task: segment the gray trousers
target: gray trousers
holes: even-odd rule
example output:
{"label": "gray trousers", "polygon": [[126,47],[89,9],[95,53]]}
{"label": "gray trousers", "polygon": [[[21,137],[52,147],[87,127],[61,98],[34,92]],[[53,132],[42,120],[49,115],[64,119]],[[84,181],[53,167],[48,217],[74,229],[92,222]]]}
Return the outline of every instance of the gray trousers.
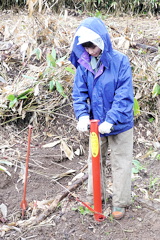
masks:
{"label": "gray trousers", "polygon": [[[131,177],[132,165],[133,145],[133,128],[129,130],[119,134],[100,138],[101,168],[101,179],[102,191],[105,198],[106,180],[106,160],[108,152],[108,147],[110,147],[111,151],[110,158],[111,162],[112,178],[113,185],[112,186],[113,190],[112,201],[113,206],[118,207],[125,207],[131,204]],[[87,194],[92,196],[93,192],[92,168],[92,163],[91,148],[89,143],[88,169],[88,183]]]}

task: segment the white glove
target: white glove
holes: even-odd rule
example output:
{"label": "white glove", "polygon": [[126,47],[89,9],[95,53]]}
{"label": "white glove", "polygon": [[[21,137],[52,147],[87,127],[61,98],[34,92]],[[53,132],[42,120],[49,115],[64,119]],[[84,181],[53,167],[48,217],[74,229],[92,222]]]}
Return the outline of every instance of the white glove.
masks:
{"label": "white glove", "polygon": [[109,134],[111,131],[111,127],[112,129],[113,124],[109,123],[105,121],[99,125],[99,131],[101,134],[105,134],[105,133]]}
{"label": "white glove", "polygon": [[80,117],[76,128],[78,129],[76,130],[83,132],[88,131],[88,127],[90,124],[89,116],[83,116],[81,117]]}

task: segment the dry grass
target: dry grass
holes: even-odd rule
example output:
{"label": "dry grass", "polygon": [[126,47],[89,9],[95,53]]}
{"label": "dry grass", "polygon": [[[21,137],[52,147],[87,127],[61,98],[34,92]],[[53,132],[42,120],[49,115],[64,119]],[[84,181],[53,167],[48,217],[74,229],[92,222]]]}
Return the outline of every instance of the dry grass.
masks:
{"label": "dry grass", "polygon": [[[66,67],[71,68],[70,62],[67,60],[70,52],[70,47],[74,34],[76,28],[79,24],[86,16],[82,15],[77,17],[69,16],[67,10],[60,15],[56,15],[49,12],[44,14],[36,13],[30,18],[26,12],[20,12],[17,16],[11,12],[7,14],[2,13],[0,27],[0,35],[1,39],[0,43],[1,59],[0,72],[1,70],[1,93],[0,97],[1,105],[1,124],[19,118],[25,119],[27,113],[33,113],[32,120],[36,126],[37,119],[41,114],[47,121],[54,116],[54,110],[71,101],[67,100],[70,96],[72,86],[73,76],[70,72],[66,71]],[[158,97],[153,98],[152,93],[153,87],[155,83],[159,83],[160,65],[159,67],[160,56],[158,51],[159,41],[159,25],[160,21],[155,17],[142,17],[134,18],[129,16],[123,17],[102,16],[108,28],[113,44],[114,48],[125,53],[129,56],[133,71],[133,78],[136,98],[139,102],[141,109],[141,115],[148,115],[154,117],[157,126],[159,123],[159,108]],[[30,88],[33,88],[33,93],[28,100],[19,100],[12,109],[9,109],[9,102],[6,97],[11,94],[18,95]],[[58,63],[57,63],[53,70],[46,73],[47,65],[46,55],[51,52],[53,46],[56,51],[57,59],[66,56],[66,58]],[[53,92],[49,91],[49,83],[52,79],[56,80],[63,86],[65,93],[68,97],[64,99],[64,97],[56,91]],[[38,61],[36,54],[33,54],[33,50],[39,48],[41,55]]]}

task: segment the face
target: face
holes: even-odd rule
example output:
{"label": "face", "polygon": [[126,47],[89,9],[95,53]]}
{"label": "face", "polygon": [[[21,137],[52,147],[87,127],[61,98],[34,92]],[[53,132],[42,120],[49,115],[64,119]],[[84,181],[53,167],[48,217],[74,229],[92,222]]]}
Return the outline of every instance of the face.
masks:
{"label": "face", "polygon": [[98,57],[100,54],[101,53],[101,49],[97,46],[96,46],[92,48],[86,47],[85,48],[85,49],[90,55],[94,57]]}

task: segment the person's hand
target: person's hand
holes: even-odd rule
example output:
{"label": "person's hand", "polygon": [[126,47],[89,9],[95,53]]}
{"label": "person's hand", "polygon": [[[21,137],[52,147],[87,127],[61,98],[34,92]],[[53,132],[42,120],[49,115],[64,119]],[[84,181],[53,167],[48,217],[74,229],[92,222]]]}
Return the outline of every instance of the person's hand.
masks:
{"label": "person's hand", "polygon": [[83,116],[81,117],[80,117],[76,128],[78,129],[76,130],[83,132],[88,131],[88,127],[90,124],[89,116]]}
{"label": "person's hand", "polygon": [[99,125],[99,132],[102,134],[106,134],[104,133],[109,134],[110,133],[112,128],[113,124],[109,123],[105,121]]}

